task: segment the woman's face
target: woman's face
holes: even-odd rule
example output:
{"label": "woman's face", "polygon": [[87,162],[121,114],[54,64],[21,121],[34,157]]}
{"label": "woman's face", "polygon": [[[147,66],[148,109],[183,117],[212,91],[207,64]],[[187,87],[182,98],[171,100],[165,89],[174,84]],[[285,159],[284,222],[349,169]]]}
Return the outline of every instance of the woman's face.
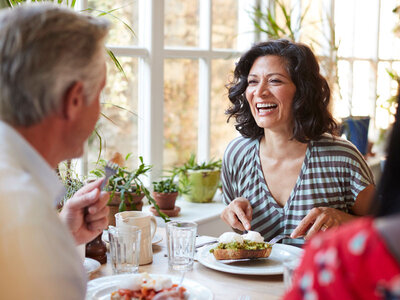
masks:
{"label": "woman's face", "polygon": [[292,81],[289,74],[286,70],[284,61],[281,57],[272,55],[258,57],[253,64],[248,75],[248,86],[245,93],[246,97],[251,109],[252,114],[258,126],[265,129],[291,131],[293,126],[292,107],[293,99],[296,91],[296,87]]}

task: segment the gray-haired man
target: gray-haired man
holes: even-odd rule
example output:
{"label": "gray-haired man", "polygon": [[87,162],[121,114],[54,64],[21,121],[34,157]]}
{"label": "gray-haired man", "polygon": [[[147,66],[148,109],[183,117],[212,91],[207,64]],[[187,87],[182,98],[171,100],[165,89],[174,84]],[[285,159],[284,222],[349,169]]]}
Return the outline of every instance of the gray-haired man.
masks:
{"label": "gray-haired man", "polygon": [[82,155],[84,142],[92,131],[99,115],[99,96],[106,79],[104,40],[108,31],[108,24],[104,22],[56,5],[33,4],[1,12],[0,20],[0,294],[2,299],[84,299],[86,287],[86,276],[75,246],[89,241],[99,234],[107,224],[107,194],[99,190],[102,179],[85,187],[68,201],[59,216],[53,202],[59,198],[62,187],[53,170],[60,161]]}

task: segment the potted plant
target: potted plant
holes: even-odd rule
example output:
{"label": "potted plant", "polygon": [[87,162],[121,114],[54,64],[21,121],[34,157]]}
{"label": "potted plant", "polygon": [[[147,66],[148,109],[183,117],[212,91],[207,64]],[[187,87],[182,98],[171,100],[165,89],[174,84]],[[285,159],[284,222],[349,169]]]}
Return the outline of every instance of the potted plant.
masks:
{"label": "potted plant", "polygon": [[[162,212],[146,187],[139,177],[147,175],[151,168],[151,166],[145,165],[141,156],[139,158],[140,164],[136,170],[129,170],[120,163],[117,172],[109,178],[109,181],[105,189],[110,192],[110,196],[108,204],[110,209],[109,218],[110,225],[115,225],[115,219],[114,215],[118,212],[129,210],[142,210],[143,204],[142,200],[145,196],[148,200],[148,203],[153,205],[155,209],[166,222],[169,221],[168,216]],[[104,168],[100,167],[90,172],[98,177],[104,177]],[[100,165],[105,166],[105,160],[100,160]],[[125,157],[125,161],[129,159],[130,153]]]}
{"label": "potted plant", "polygon": [[196,163],[196,157],[193,153],[188,161],[183,166],[174,168],[174,173],[179,174],[179,188],[183,191],[182,194],[185,200],[192,202],[198,202],[202,203],[211,202],[218,187],[220,182],[220,172],[222,161],[220,160],[211,160],[210,162]]}
{"label": "potted plant", "polygon": [[[171,217],[178,215],[180,211],[180,207],[176,206],[175,207],[175,203],[179,193],[179,188],[178,184],[174,182],[175,175],[177,174],[173,174],[169,177],[165,177],[158,181],[153,182],[153,197],[155,201],[159,207],[161,211]],[[156,215],[158,216],[157,210],[156,212],[154,208],[149,209]]]}

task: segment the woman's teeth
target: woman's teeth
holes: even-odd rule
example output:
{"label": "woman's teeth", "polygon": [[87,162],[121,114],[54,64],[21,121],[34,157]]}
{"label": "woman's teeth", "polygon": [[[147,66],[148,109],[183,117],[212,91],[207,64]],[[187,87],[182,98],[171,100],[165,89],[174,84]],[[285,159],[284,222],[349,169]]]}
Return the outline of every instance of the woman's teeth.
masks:
{"label": "woman's teeth", "polygon": [[277,104],[269,103],[258,103],[256,106],[259,111],[262,112],[267,112],[271,111],[276,108],[277,108]]}

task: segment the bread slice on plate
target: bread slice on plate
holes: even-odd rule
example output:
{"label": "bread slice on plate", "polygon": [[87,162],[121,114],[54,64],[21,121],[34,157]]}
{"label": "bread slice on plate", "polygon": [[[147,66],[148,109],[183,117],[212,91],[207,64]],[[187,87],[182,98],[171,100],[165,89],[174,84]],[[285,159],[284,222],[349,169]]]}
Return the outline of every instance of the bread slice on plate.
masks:
{"label": "bread slice on plate", "polygon": [[219,249],[217,248],[213,249],[213,251],[214,257],[218,260],[242,259],[247,258],[265,258],[269,257],[270,253],[271,253],[272,247],[267,247],[269,248],[253,250],[241,249]]}

